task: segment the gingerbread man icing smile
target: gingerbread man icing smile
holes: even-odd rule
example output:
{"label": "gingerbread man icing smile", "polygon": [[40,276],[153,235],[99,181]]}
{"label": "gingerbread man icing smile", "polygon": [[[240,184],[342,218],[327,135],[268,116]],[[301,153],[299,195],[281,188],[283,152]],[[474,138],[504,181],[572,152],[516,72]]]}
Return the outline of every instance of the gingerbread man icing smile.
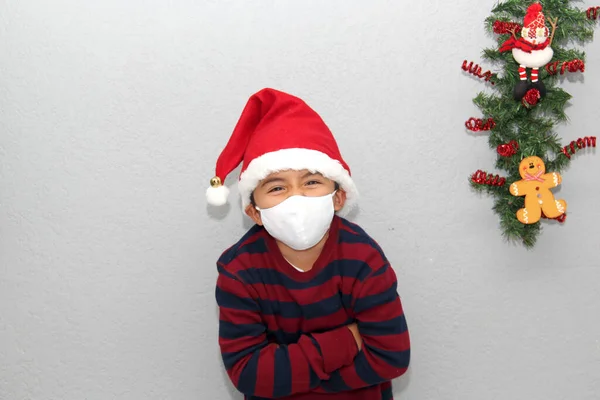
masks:
{"label": "gingerbread man icing smile", "polygon": [[532,224],[538,222],[542,216],[542,212],[548,218],[557,218],[564,214],[567,206],[565,200],[556,200],[550,189],[556,187],[561,183],[562,179],[559,173],[554,172],[546,173],[545,169],[545,165],[541,158],[535,156],[531,156],[522,160],[519,167],[520,174],[523,179],[510,185],[510,193],[515,196],[525,196],[525,207],[517,211],[517,217],[520,222],[524,224]]}

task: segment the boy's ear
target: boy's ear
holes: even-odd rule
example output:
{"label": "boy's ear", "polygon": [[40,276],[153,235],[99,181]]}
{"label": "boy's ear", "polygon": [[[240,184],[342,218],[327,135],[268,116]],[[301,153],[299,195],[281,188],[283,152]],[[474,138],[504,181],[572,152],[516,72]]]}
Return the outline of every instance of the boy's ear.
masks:
{"label": "boy's ear", "polygon": [[342,209],[346,201],[346,192],[342,189],[338,189],[335,193],[333,197],[334,207],[334,209],[336,212]]}
{"label": "boy's ear", "polygon": [[245,213],[258,225],[263,226],[261,218],[260,213],[255,207],[253,204],[249,204],[245,209]]}

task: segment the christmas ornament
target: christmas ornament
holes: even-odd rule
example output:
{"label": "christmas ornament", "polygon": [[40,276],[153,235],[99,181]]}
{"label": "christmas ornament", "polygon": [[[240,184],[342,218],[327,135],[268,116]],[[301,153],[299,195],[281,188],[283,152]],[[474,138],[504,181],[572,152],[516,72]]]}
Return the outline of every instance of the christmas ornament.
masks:
{"label": "christmas ornament", "polygon": [[[521,100],[530,89],[536,89],[543,98],[546,94],[546,89],[543,83],[539,79],[539,68],[543,67],[553,58],[554,52],[551,46],[553,38],[557,25],[557,18],[548,20],[553,29],[551,33],[547,27],[541,4],[535,3],[528,7],[525,17],[520,39],[516,33],[516,27],[513,27],[511,31],[512,36],[502,44],[499,50],[501,53],[511,50],[514,58],[519,65],[519,82],[514,88],[513,95],[516,100]],[[527,68],[531,68],[531,84],[527,80]]]}
{"label": "christmas ornament", "polygon": [[562,181],[561,175],[555,172],[546,173],[545,165],[542,159],[536,156],[532,156],[524,159],[520,162],[519,170],[522,180],[515,182],[510,185],[510,193],[514,196],[525,196],[525,207],[517,211],[517,219],[524,224],[532,224],[538,222],[543,214],[550,219],[556,218],[564,214],[567,206],[565,200],[556,200],[550,189],[558,186]]}
{"label": "christmas ornament", "polygon": [[[580,139],[563,141],[555,132],[558,124],[568,120],[565,110],[571,96],[559,86],[570,82],[558,78],[567,73],[582,73],[587,69],[584,52],[576,46],[592,40],[600,8],[580,9],[571,5],[575,0],[558,1],[502,0],[494,6],[490,16],[485,20],[488,31],[496,35],[496,45],[483,50],[483,61],[479,63],[462,61],[462,70],[467,74],[477,76],[482,82],[494,84],[476,95],[473,101],[483,114],[479,117],[471,117],[464,124],[466,130],[473,132],[485,131],[488,142],[494,152],[495,166],[502,173],[486,172],[482,167],[468,177],[473,190],[491,195],[494,199],[493,211],[498,215],[502,234],[507,240],[517,241],[528,247],[533,247],[547,221],[566,222],[566,201],[554,199],[551,189],[560,183],[560,174],[569,166],[574,154],[596,146],[596,137],[588,134]],[[499,67],[498,71],[486,71],[480,66],[488,61]],[[529,162],[533,163],[533,169],[529,169]],[[583,209],[577,216],[586,214]]]}

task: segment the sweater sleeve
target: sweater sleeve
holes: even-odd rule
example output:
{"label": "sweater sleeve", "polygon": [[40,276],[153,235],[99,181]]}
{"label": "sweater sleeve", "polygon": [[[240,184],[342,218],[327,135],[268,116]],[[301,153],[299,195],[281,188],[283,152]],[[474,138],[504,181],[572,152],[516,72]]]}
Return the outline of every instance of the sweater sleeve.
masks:
{"label": "sweater sleeve", "polygon": [[323,333],[307,335],[302,335],[297,343],[285,345],[267,342],[267,328],[261,318],[260,306],[248,291],[247,286],[235,276],[227,272],[221,266],[216,289],[216,298],[219,309],[219,344],[224,364],[231,381],[238,390],[247,396],[255,396],[265,398],[275,398],[313,391],[321,382],[330,378],[332,372],[351,364],[358,351],[355,339],[349,329],[345,326]]}
{"label": "sweater sleeve", "polygon": [[363,341],[362,349],[351,364],[343,367],[331,374],[330,378],[322,383],[315,391],[320,392],[338,392],[352,390],[374,385],[389,381],[405,373],[408,368],[410,359],[410,341],[406,322],[400,299],[397,293],[397,280],[394,269],[387,263],[380,268],[371,272],[369,276],[353,290],[354,303],[353,308],[359,332]]}

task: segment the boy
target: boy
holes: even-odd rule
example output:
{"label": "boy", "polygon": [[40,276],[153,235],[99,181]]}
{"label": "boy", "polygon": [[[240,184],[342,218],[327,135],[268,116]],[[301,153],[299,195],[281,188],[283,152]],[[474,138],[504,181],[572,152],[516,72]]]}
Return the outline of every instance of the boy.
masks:
{"label": "boy", "polygon": [[224,364],[233,383],[247,400],[271,399],[318,400],[392,400],[391,380],[403,374],[408,369],[410,354],[409,336],[397,288],[395,273],[379,246],[360,227],[343,219],[356,201],[357,190],[332,134],[319,116],[303,101],[291,95],[271,89],[264,89],[250,98],[225,148],[217,161],[216,174],[206,195],[210,204],[219,205],[225,204],[228,190],[222,183],[227,175],[243,162],[239,185],[244,211],[256,224],[240,241],[225,251],[219,259],[216,298],[220,310],[219,343]]}

